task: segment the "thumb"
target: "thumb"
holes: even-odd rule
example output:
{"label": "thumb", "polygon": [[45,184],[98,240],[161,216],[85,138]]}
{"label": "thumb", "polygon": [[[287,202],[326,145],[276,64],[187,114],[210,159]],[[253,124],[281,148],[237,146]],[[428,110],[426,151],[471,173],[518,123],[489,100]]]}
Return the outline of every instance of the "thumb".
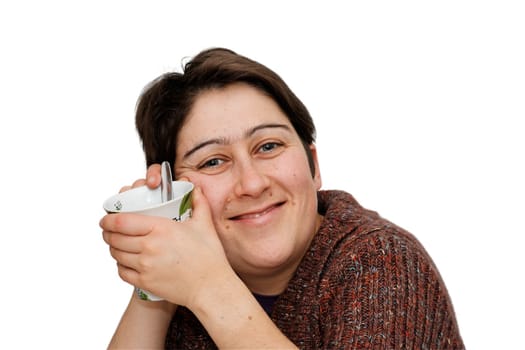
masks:
{"label": "thumb", "polygon": [[211,211],[208,200],[203,193],[201,187],[195,187],[192,194],[192,219],[212,221]]}

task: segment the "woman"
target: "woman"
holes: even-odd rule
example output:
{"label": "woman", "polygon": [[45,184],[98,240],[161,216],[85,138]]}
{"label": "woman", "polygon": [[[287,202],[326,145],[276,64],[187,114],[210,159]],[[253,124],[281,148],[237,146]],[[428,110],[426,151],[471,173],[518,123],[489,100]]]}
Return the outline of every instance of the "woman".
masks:
{"label": "woman", "polygon": [[445,286],[433,262],[419,242],[407,232],[360,206],[351,195],[340,191],[320,191],[321,179],[314,140],[315,128],[307,109],[278,76],[263,65],[225,49],[210,49],[202,52],[186,65],[183,73],[168,73],[153,81],[142,94],[137,105],[136,123],[149,167],[146,179],[137,181],[134,186],[146,184],[153,188],[159,185],[160,162],[170,160],[176,178],[194,182],[193,218],[181,223],[161,218],[129,214],[107,215],[101,221],[103,236],[117,262],[120,277],[127,282],[164,298],[161,302],[144,301],[133,295],[111,342],[110,348],[307,348],[463,348],[452,305]]}

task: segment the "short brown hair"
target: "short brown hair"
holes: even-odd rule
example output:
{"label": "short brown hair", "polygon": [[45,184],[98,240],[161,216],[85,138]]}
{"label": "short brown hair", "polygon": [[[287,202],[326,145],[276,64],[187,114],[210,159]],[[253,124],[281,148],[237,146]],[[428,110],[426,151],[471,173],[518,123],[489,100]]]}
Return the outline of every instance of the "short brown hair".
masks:
{"label": "short brown hair", "polygon": [[166,73],[160,76],[147,85],[138,100],[136,111],[136,127],[140,137],[145,154],[147,167],[155,163],[160,163],[165,160],[169,161],[174,169],[178,134],[197,97],[200,93],[210,89],[221,88],[231,84],[240,82],[248,84],[258,89],[270,97],[277,103],[288,118],[302,141],[307,155],[313,175],[315,171],[311,151],[309,147],[315,140],[315,128],[312,118],[304,105],[277,74],[263,65],[227,49],[221,48],[213,48],[201,52],[183,67],[183,73],[173,72]]}

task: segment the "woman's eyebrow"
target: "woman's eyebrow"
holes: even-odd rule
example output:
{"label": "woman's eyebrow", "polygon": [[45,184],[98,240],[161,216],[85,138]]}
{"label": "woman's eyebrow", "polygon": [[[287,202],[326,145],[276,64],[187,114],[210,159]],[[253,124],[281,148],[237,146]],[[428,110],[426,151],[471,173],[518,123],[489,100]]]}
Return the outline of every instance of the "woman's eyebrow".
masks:
{"label": "woman's eyebrow", "polygon": [[270,128],[282,128],[288,131],[291,131],[291,129],[288,125],[284,124],[273,123],[270,123],[266,124],[262,124],[254,127],[250,129],[245,133],[245,137],[247,137],[251,136],[258,131],[263,129]]}
{"label": "woman's eyebrow", "polygon": [[[193,147],[184,154],[183,159],[187,158],[197,151],[207,146],[215,144],[220,145],[226,145],[232,142],[226,138],[214,138],[212,139],[206,140],[199,143]],[[244,138],[248,138],[257,132],[264,129],[271,128],[281,128],[291,132],[291,128],[285,124],[269,123],[267,124],[261,124],[247,130],[244,135]]]}
{"label": "woman's eyebrow", "polygon": [[209,145],[215,144],[222,145],[228,144],[227,140],[223,138],[213,138],[215,139],[210,139],[199,143],[189,150],[184,154],[183,159],[187,158],[197,151]]}

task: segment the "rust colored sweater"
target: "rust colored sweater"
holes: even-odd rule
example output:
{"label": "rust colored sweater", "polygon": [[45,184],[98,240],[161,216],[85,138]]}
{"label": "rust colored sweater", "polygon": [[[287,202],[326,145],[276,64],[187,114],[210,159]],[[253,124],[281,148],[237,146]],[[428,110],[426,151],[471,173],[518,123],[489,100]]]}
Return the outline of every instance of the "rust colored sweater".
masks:
{"label": "rust colored sweater", "polygon": [[[319,212],[325,217],[311,245],[285,291],[276,301],[270,316],[284,334],[302,349],[464,349],[449,294],[436,267],[422,245],[409,233],[382,218],[376,213],[362,208],[351,195],[340,191],[319,191]],[[166,349],[205,349],[216,348],[204,328],[188,309],[179,307],[172,321],[166,341]]]}

